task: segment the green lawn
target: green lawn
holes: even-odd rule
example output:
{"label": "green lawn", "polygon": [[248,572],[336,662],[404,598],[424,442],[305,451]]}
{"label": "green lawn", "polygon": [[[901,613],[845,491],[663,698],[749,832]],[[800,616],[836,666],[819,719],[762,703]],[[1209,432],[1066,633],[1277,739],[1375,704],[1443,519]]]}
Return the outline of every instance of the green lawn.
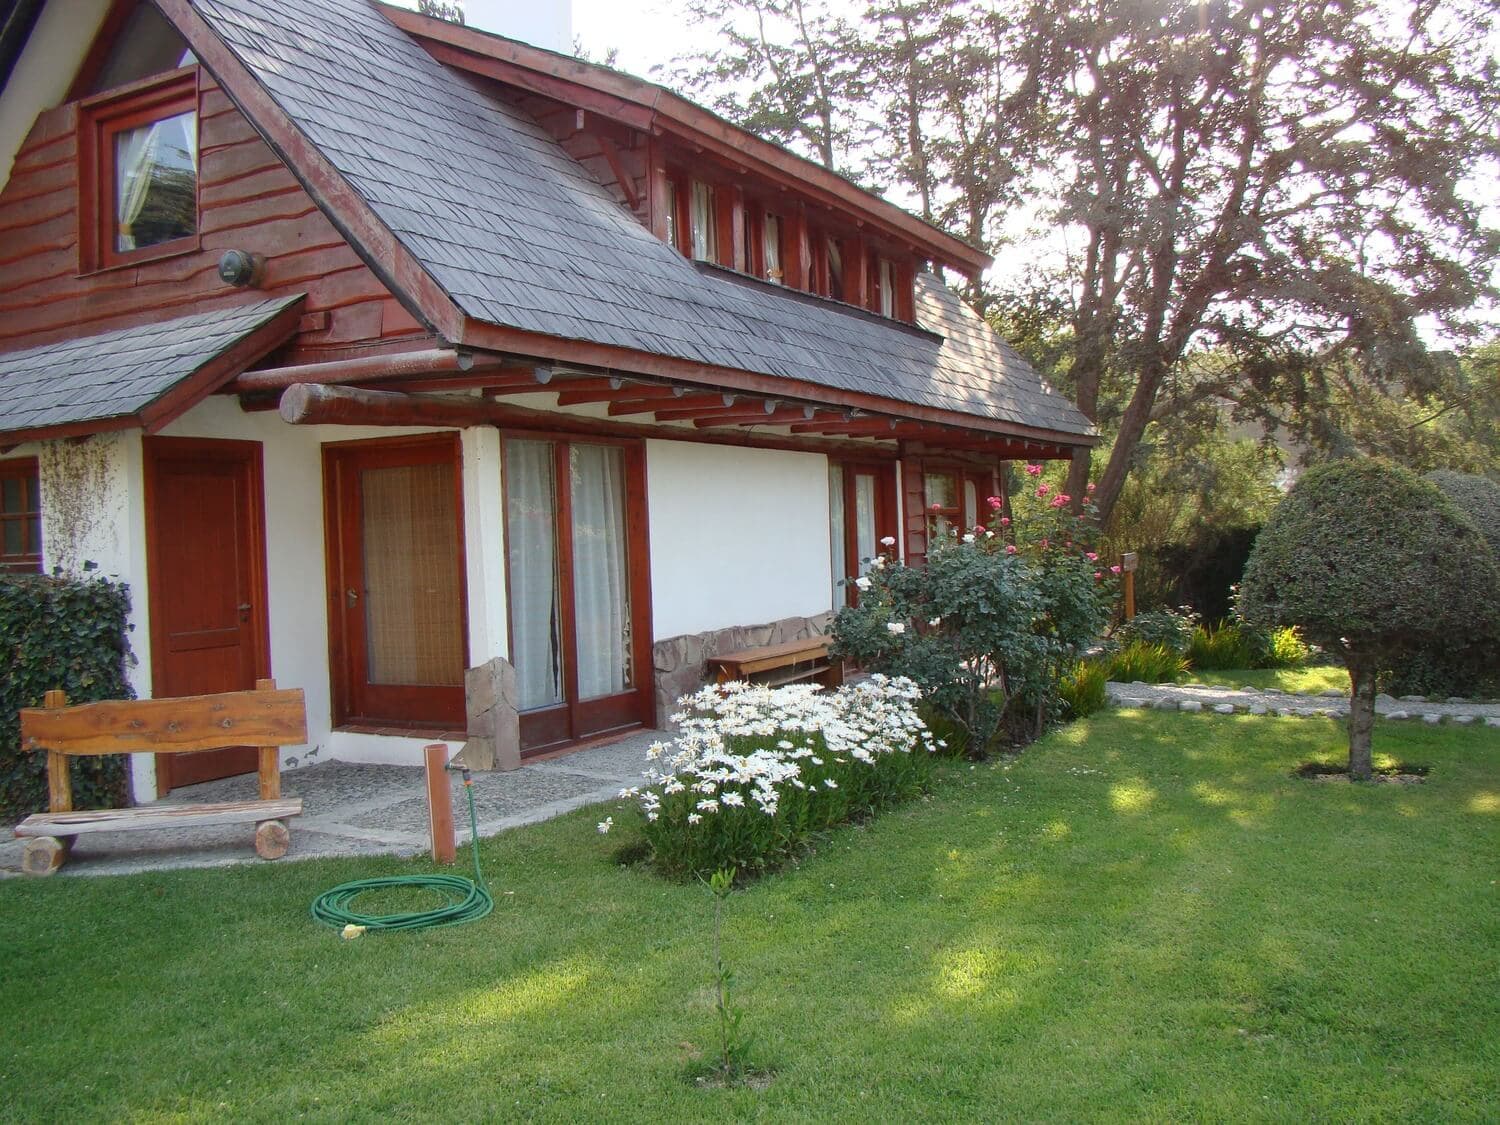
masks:
{"label": "green lawn", "polygon": [[1328,689],[1337,689],[1346,693],[1350,691],[1349,677],[1345,668],[1325,665],[1294,669],[1242,669],[1222,671],[1190,671],[1184,682],[1196,682],[1218,687],[1240,688],[1246,686],[1258,688],[1275,688],[1288,692],[1316,693]]}
{"label": "green lawn", "polygon": [[487,921],[451,930],[344,941],[307,919],[308,900],[335,881],[425,866],[393,860],[284,863],[228,870],[0,883],[0,1004],[9,1026],[0,1049],[0,1117],[9,1120],[769,1120],[1495,1120],[1500,1104],[1500,731],[1381,727],[1376,750],[1434,768],[1427,785],[1362,787],[1294,780],[1289,771],[1308,756],[1339,756],[1341,731],[1330,722],[1123,712],[1059,731],[1010,764],[946,766],[934,796],[835,835],[798,867],[732,896],[727,941],[748,1026],[776,1077],[765,1090],[698,1090],[682,1081],[685,1060],[711,1039],[708,893],[611,862],[632,831],[601,838],[592,822],[625,806],[597,808],[484,843],[498,907]]}

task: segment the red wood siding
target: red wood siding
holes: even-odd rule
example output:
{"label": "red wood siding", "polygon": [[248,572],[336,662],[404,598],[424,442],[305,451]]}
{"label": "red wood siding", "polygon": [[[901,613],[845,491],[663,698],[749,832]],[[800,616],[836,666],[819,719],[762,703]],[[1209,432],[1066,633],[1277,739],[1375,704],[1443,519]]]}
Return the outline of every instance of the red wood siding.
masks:
{"label": "red wood siding", "polygon": [[200,121],[200,249],[141,264],[79,275],[79,196],[76,106],[68,104],[41,114],[18,154],[9,182],[0,193],[0,350],[10,350],[201,310],[217,302],[242,303],[245,295],[218,279],[217,264],[222,252],[234,247],[266,256],[266,276],[257,293],[307,293],[303,329],[290,345],[287,362],[305,362],[373,342],[400,344],[427,334],[356,255],[291,174],[209,76],[203,72],[198,98]]}

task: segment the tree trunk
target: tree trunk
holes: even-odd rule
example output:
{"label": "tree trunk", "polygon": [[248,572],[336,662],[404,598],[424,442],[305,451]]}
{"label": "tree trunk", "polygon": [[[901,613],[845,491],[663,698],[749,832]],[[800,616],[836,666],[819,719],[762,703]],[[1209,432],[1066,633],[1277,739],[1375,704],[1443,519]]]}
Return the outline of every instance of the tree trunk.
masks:
{"label": "tree trunk", "polygon": [[1352,686],[1350,717],[1349,765],[1348,770],[1351,779],[1365,781],[1372,777],[1372,732],[1375,714],[1376,676],[1373,669],[1351,666],[1350,671]]}

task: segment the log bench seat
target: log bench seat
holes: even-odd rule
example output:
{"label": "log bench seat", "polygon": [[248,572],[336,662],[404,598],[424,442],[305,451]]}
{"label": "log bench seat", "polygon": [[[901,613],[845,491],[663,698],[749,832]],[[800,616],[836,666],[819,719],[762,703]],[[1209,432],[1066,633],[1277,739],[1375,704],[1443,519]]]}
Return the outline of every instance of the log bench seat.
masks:
{"label": "log bench seat", "polygon": [[774,686],[797,682],[817,682],[828,688],[838,687],[843,681],[842,661],[830,655],[831,639],[825,636],[813,637],[718,654],[706,658],[707,667],[714,675],[717,683],[741,680]]}
{"label": "log bench seat", "polygon": [[[154,700],[98,702],[69,707],[63,691],[47,691],[44,707],[21,710],[21,747],[47,753],[50,812],[31,815],[13,830],[25,842],[21,869],[29,875],[50,875],[64,863],[78,834],[255,823],[254,848],[263,859],[279,859],[290,847],[286,820],[303,812],[302,798],[283,799],[280,794],[279,747],[306,742],[305,706],[302,689],[277,690],[273,680],[260,680],[253,691]],[[124,753],[189,753],[249,745],[259,749],[259,800],[169,805],[86,811],[73,811],[68,759],[73,756]]]}

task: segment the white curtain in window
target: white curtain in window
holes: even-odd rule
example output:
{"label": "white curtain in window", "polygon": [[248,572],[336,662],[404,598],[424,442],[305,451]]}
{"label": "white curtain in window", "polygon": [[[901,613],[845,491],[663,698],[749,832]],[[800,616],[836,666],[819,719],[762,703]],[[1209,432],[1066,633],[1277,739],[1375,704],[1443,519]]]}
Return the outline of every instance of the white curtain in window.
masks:
{"label": "white curtain in window", "polygon": [[690,210],[690,230],[692,246],[692,257],[699,260],[716,261],[718,254],[717,221],[714,189],[700,181],[693,181],[691,185]]}
{"label": "white curtain in window", "polygon": [[768,214],[764,218],[763,233],[763,244],[764,260],[767,279],[780,285],[783,280],[783,271],[781,259],[781,245],[780,220],[776,215]]}
{"label": "white curtain in window", "polygon": [[122,251],[136,248],[132,227],[143,210],[154,175],[165,121],[159,121],[116,136],[117,249]]}
{"label": "white curtain in window", "polygon": [[975,482],[966,479],[964,483],[964,520],[967,530],[972,530],[978,519],[978,500]]}
{"label": "white curtain in window", "polygon": [[510,576],[512,646],[517,678],[520,709],[526,710],[559,703],[563,701],[560,626],[555,540],[556,513],[553,445],[547,442],[507,440],[505,449],[504,470]]}
{"label": "white curtain in window", "polygon": [[855,520],[856,548],[860,562],[860,574],[869,571],[870,562],[877,553],[875,517],[876,495],[876,483],[874,475],[869,473],[857,473],[855,477]]}
{"label": "white curtain in window", "polygon": [[618,447],[581,443],[570,449],[572,517],[573,587],[577,638],[578,693],[581,700],[619,693],[630,686],[630,620],[626,557],[623,452]]}
{"label": "white curtain in window", "polygon": [[844,507],[844,481],[842,465],[831,464],[829,479],[830,530],[831,563],[833,586],[832,606],[836,610],[846,604],[846,590],[838,584],[847,577],[845,512]]}

